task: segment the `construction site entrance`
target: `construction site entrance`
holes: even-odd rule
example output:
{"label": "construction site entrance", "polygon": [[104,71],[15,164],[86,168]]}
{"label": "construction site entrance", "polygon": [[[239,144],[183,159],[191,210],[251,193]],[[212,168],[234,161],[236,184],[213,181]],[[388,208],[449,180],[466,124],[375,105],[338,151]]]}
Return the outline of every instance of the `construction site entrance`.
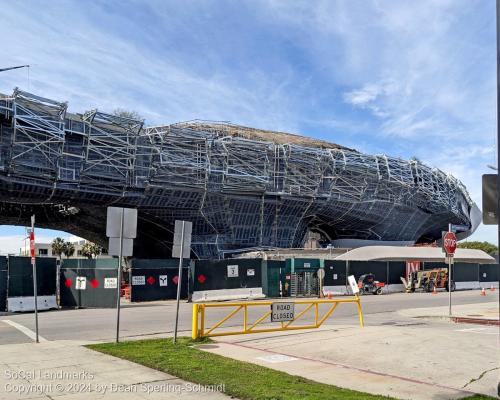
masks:
{"label": "construction site entrance", "polygon": [[319,295],[319,284],[318,280],[317,273],[312,271],[300,271],[302,272],[291,273],[291,281],[290,283],[291,289],[290,293],[292,297],[313,297]]}

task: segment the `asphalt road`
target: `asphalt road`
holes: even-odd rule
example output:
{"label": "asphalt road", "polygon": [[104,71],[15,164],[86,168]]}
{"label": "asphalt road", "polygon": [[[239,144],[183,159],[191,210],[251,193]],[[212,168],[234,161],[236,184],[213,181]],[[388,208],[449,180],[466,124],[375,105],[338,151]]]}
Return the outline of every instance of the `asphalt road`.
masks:
{"label": "asphalt road", "polygon": [[[116,311],[112,309],[82,309],[78,310],[58,310],[39,312],[40,335],[47,340],[113,340],[115,336]],[[448,304],[448,292],[439,292],[438,294],[424,293],[405,294],[400,293],[378,296],[368,295],[362,297],[362,306],[366,325],[375,325],[393,324],[403,319],[396,312],[403,309],[444,306]],[[175,315],[175,301],[135,304],[124,304],[121,313],[121,325],[120,334],[122,338],[142,336],[146,337],[159,334],[169,334],[173,331]],[[30,313],[5,315],[0,318],[0,345],[33,341],[26,334],[1,320],[8,320],[34,331],[34,315]],[[327,324],[358,324],[356,304],[340,304],[328,320]],[[498,301],[498,291],[489,294],[485,297],[481,296],[478,290],[453,293],[453,304],[469,304]],[[180,308],[179,326],[182,335],[190,334],[192,305],[182,301]],[[207,324],[214,324],[230,311],[226,309],[211,309],[207,315]],[[260,307],[249,313],[249,320],[254,321],[269,308]],[[241,313],[223,326],[235,326],[242,321]],[[313,320],[313,312],[304,315],[304,322]],[[328,306],[323,305],[319,310],[325,312]]]}

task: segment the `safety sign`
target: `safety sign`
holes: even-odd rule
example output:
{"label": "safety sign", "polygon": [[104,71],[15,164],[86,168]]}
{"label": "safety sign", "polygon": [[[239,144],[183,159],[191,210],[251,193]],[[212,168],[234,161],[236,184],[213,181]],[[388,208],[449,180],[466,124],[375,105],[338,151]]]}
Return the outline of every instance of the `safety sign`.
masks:
{"label": "safety sign", "polygon": [[145,276],[143,275],[141,276],[132,276],[132,285],[145,285]]}
{"label": "safety sign", "polygon": [[86,288],[86,277],[79,277],[77,276],[76,280],[75,289],[78,290],[85,290]]}
{"label": "safety sign", "polygon": [[168,286],[168,276],[166,275],[159,275],[159,286]]}
{"label": "safety sign", "polygon": [[108,277],[104,279],[104,288],[107,289],[116,289],[117,287],[117,278]]}
{"label": "safety sign", "polygon": [[228,265],[227,268],[227,276],[230,277],[237,277],[239,276],[238,271],[238,265]]}

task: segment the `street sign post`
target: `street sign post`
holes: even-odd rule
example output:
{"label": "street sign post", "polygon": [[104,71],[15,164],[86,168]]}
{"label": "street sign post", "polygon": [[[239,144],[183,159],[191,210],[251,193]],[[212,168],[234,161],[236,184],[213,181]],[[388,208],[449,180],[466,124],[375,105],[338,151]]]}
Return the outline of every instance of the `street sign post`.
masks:
{"label": "street sign post", "polygon": [[31,220],[30,243],[30,253],[33,272],[33,281],[34,301],[35,323],[36,343],[39,343],[39,337],[38,316],[37,293],[37,282],[36,265],[35,242],[35,232],[34,228],[35,224],[35,215],[32,215]]}
{"label": "street sign post", "polygon": [[177,285],[176,308],[176,313],[173,342],[176,343],[177,338],[178,324],[179,308],[182,279],[182,264],[183,258],[190,258],[192,223],[193,222],[176,220],[175,222],[174,237],[172,252],[172,258],[179,258],[178,280]]}
{"label": "street sign post", "polygon": [[116,343],[120,342],[119,341],[120,311],[121,303],[122,260],[123,257],[132,256],[133,252],[133,239],[136,238],[137,226],[137,209],[117,207],[107,207],[107,217],[106,234],[109,238],[109,243],[108,254],[113,256],[118,256],[117,287],[117,303],[116,307],[117,311],[116,324]]}
{"label": "street sign post", "polygon": [[323,282],[325,275],[325,271],[323,268],[319,268],[317,272],[317,274],[319,282],[319,297],[322,298],[323,296]]}
{"label": "street sign post", "polygon": [[449,228],[448,232],[444,233],[442,243],[444,253],[445,252],[448,265],[448,281],[449,303],[449,317],[453,316],[452,315],[452,301],[451,296],[453,284],[452,285],[453,272],[452,274],[453,263],[453,259],[457,246],[457,239],[455,234],[452,230],[452,224],[449,224]]}

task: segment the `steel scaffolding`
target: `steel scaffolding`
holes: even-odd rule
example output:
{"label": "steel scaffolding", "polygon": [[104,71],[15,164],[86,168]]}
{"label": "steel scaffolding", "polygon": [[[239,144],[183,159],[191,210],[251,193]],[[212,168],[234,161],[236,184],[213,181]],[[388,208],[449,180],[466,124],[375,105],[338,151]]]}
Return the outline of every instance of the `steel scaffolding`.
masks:
{"label": "steel scaffolding", "polygon": [[143,121],[113,115],[94,110],[81,114],[68,114],[67,104],[39,97],[16,89],[11,97],[0,95],[0,176],[3,181],[18,184],[19,196],[36,191],[38,200],[47,203],[104,206],[114,202],[141,208],[141,215],[170,230],[174,219],[188,219],[194,222],[194,251],[201,257],[252,248],[302,246],[307,230],[317,230],[328,240],[345,237],[379,240],[434,240],[450,221],[474,228],[470,215],[475,206],[463,185],[452,176],[415,160],[404,160],[384,155],[370,155],[327,142],[290,134],[260,130],[219,122],[194,121],[144,128]]}

